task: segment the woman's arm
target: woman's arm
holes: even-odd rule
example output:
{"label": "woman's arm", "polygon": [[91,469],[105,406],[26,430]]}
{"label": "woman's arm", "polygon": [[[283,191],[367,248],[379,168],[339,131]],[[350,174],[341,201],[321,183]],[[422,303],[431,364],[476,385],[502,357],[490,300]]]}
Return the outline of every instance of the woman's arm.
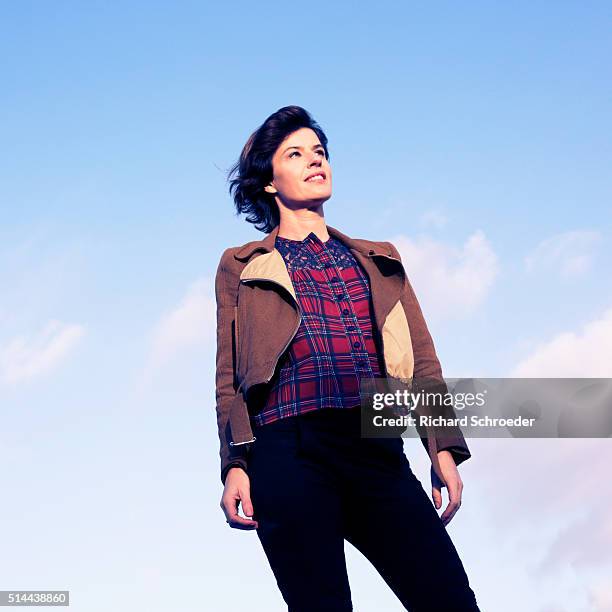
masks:
{"label": "woman's arm", "polygon": [[229,416],[233,401],[243,401],[236,388],[234,331],[235,327],[235,310],[238,279],[232,277],[226,265],[227,258],[233,256],[228,248],[222,255],[216,274],[215,289],[217,305],[217,342],[216,365],[216,403],[218,430],[220,442],[221,476],[224,488],[220,505],[226,517],[226,522],[233,528],[250,530],[258,527],[257,520],[242,517],[238,512],[240,503],[246,517],[253,517],[253,509],[250,497],[250,480],[246,471],[247,464],[246,459],[247,453],[245,445],[231,446],[229,442],[231,438]]}
{"label": "woman's arm", "polygon": [[[411,336],[414,358],[414,369],[413,378],[418,382],[426,381],[430,392],[445,394],[448,390],[443,377],[441,366],[436,353],[434,343],[421,310],[419,303],[409,280],[406,275],[401,298],[402,304],[406,313]],[[449,451],[457,465],[470,458],[471,454],[459,427],[454,428],[446,427],[444,431],[445,435],[436,439],[438,452],[445,450]],[[401,261],[401,257],[395,246],[391,243],[387,243],[390,247],[394,257]],[[444,408],[444,416],[455,416],[451,408]],[[427,450],[427,439],[421,438],[423,443]]]}
{"label": "woman's arm", "polygon": [[[432,463],[431,473],[432,487],[432,498],[436,509],[442,508],[442,487],[446,486],[448,492],[449,502],[440,517],[444,525],[448,524],[461,506],[463,485],[457,466],[472,456],[459,427],[445,427],[443,436],[435,434],[437,450],[436,457],[443,480],[437,475]],[[400,298],[408,319],[415,362],[413,376],[419,388],[431,393],[440,393],[443,398],[448,391],[436,353],[433,341],[429,332],[419,304],[410,282],[406,275],[402,293]],[[441,405],[438,412],[447,418],[456,416],[451,407]],[[400,252],[389,242],[394,257],[401,261]],[[429,452],[427,438],[421,438],[425,448]]]}
{"label": "woman's arm", "polygon": [[236,466],[246,470],[246,445],[230,446],[229,442],[231,438],[229,419],[230,410],[233,402],[238,400],[236,392],[235,377],[234,342],[234,308],[236,304],[237,286],[232,290],[233,280],[237,283],[239,279],[232,279],[226,263],[227,257],[232,256],[229,249],[225,249],[218,266],[215,281],[215,291],[217,306],[217,318],[216,383],[216,404],[218,431],[220,443],[221,479],[223,483],[230,468]]}

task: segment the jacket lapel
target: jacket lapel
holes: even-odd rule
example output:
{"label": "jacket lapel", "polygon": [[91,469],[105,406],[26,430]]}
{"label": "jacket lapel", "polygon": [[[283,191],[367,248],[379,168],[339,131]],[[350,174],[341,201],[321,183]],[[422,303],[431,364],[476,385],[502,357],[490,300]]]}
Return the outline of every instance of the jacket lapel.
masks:
{"label": "jacket lapel", "polygon": [[400,298],[403,286],[403,277],[405,273],[401,261],[391,256],[391,251],[378,244],[365,240],[351,238],[334,228],[327,226],[329,233],[347,245],[368,276],[375,319],[380,331],[389,314]]}
{"label": "jacket lapel", "polygon": [[283,257],[277,249],[273,249],[272,251],[258,256],[251,260],[243,270],[240,275],[240,281],[265,280],[273,282],[281,285],[292,295],[293,299],[297,301],[296,294]]}
{"label": "jacket lapel", "polygon": [[[346,244],[349,248],[368,276],[371,292],[374,317],[380,332],[387,317],[399,300],[403,286],[404,269],[400,261],[392,256],[390,250],[374,242],[350,237],[331,226],[327,225],[328,234]],[[277,283],[284,287],[297,303],[296,294],[283,258],[279,251],[274,246],[279,230],[278,224],[264,239],[250,242],[246,244],[233,255],[236,259],[248,262],[240,274],[240,281],[265,280]],[[258,250],[262,253],[252,257]]]}

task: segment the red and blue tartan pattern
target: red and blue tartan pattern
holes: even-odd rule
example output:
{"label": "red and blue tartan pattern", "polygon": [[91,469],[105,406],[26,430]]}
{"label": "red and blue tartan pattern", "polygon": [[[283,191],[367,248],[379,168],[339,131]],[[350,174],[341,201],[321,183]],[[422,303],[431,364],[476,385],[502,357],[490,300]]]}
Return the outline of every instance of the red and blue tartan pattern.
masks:
{"label": "red and blue tartan pattern", "polygon": [[296,335],[279,361],[262,408],[251,417],[255,425],[264,425],[280,419],[324,408],[350,408],[360,404],[359,380],[364,377],[381,376],[382,366],[373,336],[372,312],[368,277],[347,246],[333,237],[324,242],[312,231],[304,240],[298,241],[276,236],[275,247],[284,258],[302,313],[302,319]]}

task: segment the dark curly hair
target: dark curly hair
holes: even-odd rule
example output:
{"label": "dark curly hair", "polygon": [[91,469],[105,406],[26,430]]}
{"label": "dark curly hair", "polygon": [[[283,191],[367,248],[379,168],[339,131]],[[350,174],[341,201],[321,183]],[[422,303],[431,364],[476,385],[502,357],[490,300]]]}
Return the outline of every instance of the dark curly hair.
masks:
{"label": "dark curly hair", "polygon": [[288,135],[302,128],[310,128],[316,133],[325,151],[326,158],[330,159],[327,147],[328,140],[322,129],[306,110],[299,106],[285,106],[272,114],[249,137],[237,161],[228,172],[229,191],[234,201],[237,213],[247,213],[246,221],[255,224],[256,229],[268,234],[281,220],[274,194],[270,194],[263,189],[273,178],[272,158],[277,149]]}

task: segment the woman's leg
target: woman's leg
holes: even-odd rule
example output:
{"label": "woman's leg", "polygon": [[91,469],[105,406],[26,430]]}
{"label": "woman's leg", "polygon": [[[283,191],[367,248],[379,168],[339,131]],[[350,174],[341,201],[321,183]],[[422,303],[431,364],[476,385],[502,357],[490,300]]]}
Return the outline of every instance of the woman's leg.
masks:
{"label": "woman's leg", "polygon": [[361,450],[351,465],[346,465],[345,538],[366,556],[385,580],[405,607],[412,612],[478,612],[479,608],[460,559],[448,533],[421,484],[412,471],[403,449],[403,440],[398,439],[360,439]]}
{"label": "woman's leg", "polygon": [[324,466],[337,483],[342,499],[344,536],[370,560],[406,608],[412,612],[479,612],[475,597],[457,552],[431,501],[411,469],[400,438],[361,438],[360,408],[342,410],[318,410],[300,417],[300,453],[317,464]]}
{"label": "woman's leg", "polygon": [[259,524],[257,533],[274,574],[279,588],[290,612],[343,612],[352,610],[351,597],[345,561],[341,501],[336,484],[323,467],[302,457],[299,452],[299,434],[298,417],[290,417],[257,428],[256,434],[257,439],[249,453],[248,466],[254,515]]}

